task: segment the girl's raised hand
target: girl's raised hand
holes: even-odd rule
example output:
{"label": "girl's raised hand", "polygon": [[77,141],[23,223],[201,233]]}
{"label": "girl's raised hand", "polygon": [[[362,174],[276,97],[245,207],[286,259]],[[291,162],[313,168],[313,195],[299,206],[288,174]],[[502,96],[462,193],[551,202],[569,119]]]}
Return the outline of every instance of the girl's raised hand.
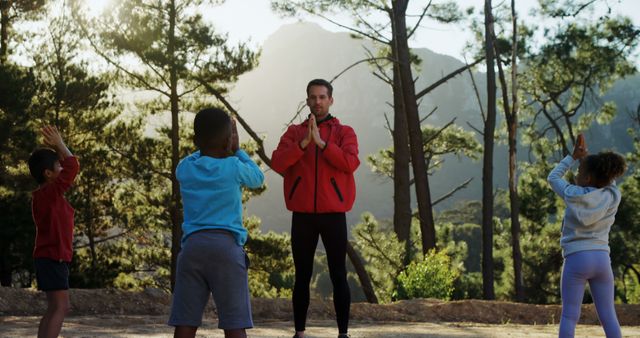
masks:
{"label": "girl's raised hand", "polygon": [[575,160],[580,160],[588,155],[588,150],[587,148],[585,139],[583,134],[579,134],[577,137],[572,156]]}

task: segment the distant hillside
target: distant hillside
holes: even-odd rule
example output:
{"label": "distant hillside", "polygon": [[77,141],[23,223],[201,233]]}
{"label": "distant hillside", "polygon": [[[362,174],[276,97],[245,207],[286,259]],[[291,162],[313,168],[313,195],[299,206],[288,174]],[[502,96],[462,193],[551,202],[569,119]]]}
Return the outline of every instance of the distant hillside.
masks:
{"label": "distant hillside", "polygon": [[[255,130],[266,136],[265,145],[268,155],[272,152],[286,127],[305,98],[305,86],[311,78],[331,79],[350,65],[365,57],[365,48],[374,49],[370,42],[351,38],[348,33],[331,33],[314,24],[298,23],[284,26],[272,35],[264,44],[259,67],[241,76],[231,94],[232,101]],[[372,74],[372,69],[364,63],[353,68],[334,81],[334,104],[331,112],[344,123],[353,126],[359,138],[362,166],[357,170],[356,180],[358,198],[348,218],[350,225],[359,222],[361,212],[370,211],[379,219],[392,218],[392,182],[373,175],[365,160],[368,155],[391,144],[390,134],[385,128],[385,112],[392,119],[392,110],[387,103],[392,100],[390,88]],[[467,122],[481,128],[478,106],[468,73],[463,73],[423,98],[420,111],[425,114],[438,107],[437,112],[425,123],[442,126],[456,116],[458,125],[468,129]],[[448,207],[457,199],[479,199],[481,188],[481,163],[449,157],[441,170],[431,178],[432,196],[438,197],[468,178],[475,178],[469,188],[457,193],[455,198],[439,207]],[[269,190],[264,195],[249,202],[248,210],[262,219],[264,230],[289,231],[290,215],[284,207],[282,192],[282,179],[270,170],[265,177]],[[416,49],[415,53],[422,59],[417,85],[418,91],[464,64],[460,60],[424,49]],[[639,104],[631,100],[639,97],[640,77],[619,82],[612,92],[616,100],[628,102],[624,109]],[[627,122],[621,119],[597,132],[610,140],[616,135],[615,147],[628,152],[630,141],[619,135]],[[506,186],[506,150],[501,146],[496,150],[494,182],[498,187]],[[484,99],[485,76],[481,73],[474,76]],[[305,107],[297,123],[308,114]],[[523,160],[527,154],[520,153]]]}

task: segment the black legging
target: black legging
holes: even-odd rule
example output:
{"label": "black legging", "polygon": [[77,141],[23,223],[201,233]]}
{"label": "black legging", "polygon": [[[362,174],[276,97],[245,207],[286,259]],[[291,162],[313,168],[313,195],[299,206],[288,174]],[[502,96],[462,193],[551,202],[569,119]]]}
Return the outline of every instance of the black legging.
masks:
{"label": "black legging", "polygon": [[318,214],[294,212],[292,218],[291,240],[292,244],[292,250],[295,268],[295,283],[293,293],[293,304],[295,327],[296,331],[305,331],[307,311],[309,304],[309,286],[311,279],[315,252],[320,235],[326,251],[330,276],[333,286],[333,299],[339,333],[347,333],[348,327],[350,304],[350,291],[347,280],[347,275],[345,262],[346,258],[347,230],[345,213],[328,213]]}

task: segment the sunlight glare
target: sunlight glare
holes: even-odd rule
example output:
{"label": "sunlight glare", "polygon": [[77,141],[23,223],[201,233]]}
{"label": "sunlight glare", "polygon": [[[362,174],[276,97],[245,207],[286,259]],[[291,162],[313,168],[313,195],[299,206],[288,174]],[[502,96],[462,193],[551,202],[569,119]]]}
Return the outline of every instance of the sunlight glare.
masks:
{"label": "sunlight glare", "polygon": [[113,0],[86,0],[85,3],[85,7],[87,11],[87,16],[91,18],[95,18],[102,15],[106,8],[110,5]]}

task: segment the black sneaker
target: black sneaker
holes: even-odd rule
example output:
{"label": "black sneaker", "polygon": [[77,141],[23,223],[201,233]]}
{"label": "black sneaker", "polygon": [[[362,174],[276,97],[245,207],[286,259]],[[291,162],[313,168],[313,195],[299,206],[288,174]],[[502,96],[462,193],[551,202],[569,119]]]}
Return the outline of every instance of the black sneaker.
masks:
{"label": "black sneaker", "polygon": [[350,338],[350,335],[348,334],[339,334],[338,338]]}

